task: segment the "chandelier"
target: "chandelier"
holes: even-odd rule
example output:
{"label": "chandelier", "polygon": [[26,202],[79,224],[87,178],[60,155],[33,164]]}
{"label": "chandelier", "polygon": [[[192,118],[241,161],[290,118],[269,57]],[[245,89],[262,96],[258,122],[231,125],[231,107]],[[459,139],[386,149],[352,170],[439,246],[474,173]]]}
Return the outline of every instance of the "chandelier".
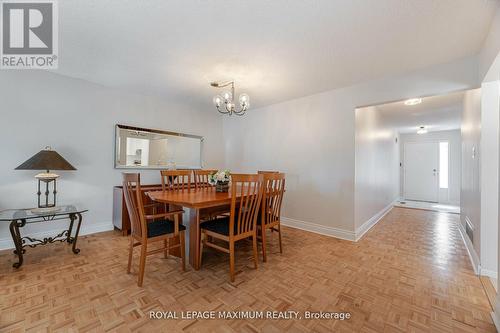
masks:
{"label": "chandelier", "polygon": [[233,100],[235,90],[234,85],[234,81],[227,81],[225,82],[213,82],[209,85],[216,88],[222,88],[226,87],[231,86],[230,91],[228,90],[224,91],[221,95],[217,95],[213,98],[213,102],[218,111],[223,114],[228,114],[230,115],[235,114],[240,116],[245,114],[248,109],[250,105],[250,98],[245,92],[239,96],[239,109],[237,109],[235,104]]}

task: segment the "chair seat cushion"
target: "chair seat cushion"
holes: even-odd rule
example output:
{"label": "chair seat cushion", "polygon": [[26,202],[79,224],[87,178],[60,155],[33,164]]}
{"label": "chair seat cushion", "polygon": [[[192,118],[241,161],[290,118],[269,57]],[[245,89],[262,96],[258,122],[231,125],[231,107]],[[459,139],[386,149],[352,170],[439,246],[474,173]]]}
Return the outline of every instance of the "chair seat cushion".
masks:
{"label": "chair seat cushion", "polygon": [[[167,220],[159,220],[148,223],[147,234],[148,232],[148,238],[156,237],[161,235],[170,234],[174,233],[175,226],[173,221]],[[179,231],[187,230],[185,226],[181,224],[179,224]]]}
{"label": "chair seat cushion", "polygon": [[[229,236],[229,227],[230,221],[229,217],[223,217],[225,218],[220,218],[209,221],[207,221],[200,225],[201,228],[209,231],[217,233],[222,235]],[[234,234],[237,234],[237,223],[235,223],[234,226]]]}

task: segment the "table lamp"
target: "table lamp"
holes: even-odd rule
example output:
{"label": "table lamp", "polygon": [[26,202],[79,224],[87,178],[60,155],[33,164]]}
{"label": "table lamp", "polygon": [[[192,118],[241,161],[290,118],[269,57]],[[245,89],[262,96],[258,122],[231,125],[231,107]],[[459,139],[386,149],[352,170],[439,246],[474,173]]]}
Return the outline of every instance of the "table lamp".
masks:
{"label": "table lamp", "polygon": [[[77,170],[59,154],[50,147],[45,147],[45,149],[39,152],[16,168],[16,170],[45,170],[46,172],[39,173],[35,177],[38,181],[38,207],[37,211],[42,212],[46,212],[57,211],[56,202],[56,181],[59,175],[50,172],[50,170]],[[45,201],[43,204],[41,199],[43,183],[45,183]],[[53,203],[49,202],[50,187],[52,183]]]}

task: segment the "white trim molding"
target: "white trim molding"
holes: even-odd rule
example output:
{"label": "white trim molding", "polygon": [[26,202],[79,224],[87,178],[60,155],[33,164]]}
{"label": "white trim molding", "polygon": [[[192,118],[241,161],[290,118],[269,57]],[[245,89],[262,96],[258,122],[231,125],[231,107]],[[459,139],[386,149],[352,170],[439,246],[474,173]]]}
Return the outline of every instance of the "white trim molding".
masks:
{"label": "white trim molding", "polygon": [[333,227],[326,226],[314,223],[293,219],[285,217],[281,217],[281,221],[282,225],[289,227],[319,234],[337,238],[350,241],[356,241],[355,232]]}
{"label": "white trim molding", "polygon": [[394,204],[397,200],[396,200],[385,207],[353,232],[353,231],[332,227],[285,217],[281,217],[281,221],[282,225],[289,227],[319,234],[355,242],[361,239],[367,231],[368,231],[384,217],[393,208]]}
{"label": "white trim molding", "polygon": [[[496,314],[499,310],[497,308],[495,312],[491,312],[491,316],[494,324],[498,332],[499,331],[500,333],[500,318],[496,316],[498,315]],[[495,307],[498,308],[498,305]]]}
{"label": "white trim molding", "polygon": [[480,273],[480,275],[489,277],[493,279],[497,279],[498,275],[497,272],[496,272],[492,270],[486,269],[481,266]]}
{"label": "white trim molding", "polygon": [[[91,224],[82,224],[79,234],[79,237],[85,235],[114,230],[114,225],[110,222],[101,222],[103,223]],[[49,230],[41,232],[34,233],[28,234],[23,234],[23,230],[24,229],[20,228],[21,236],[23,237],[28,236],[32,238],[41,239],[48,237],[53,237],[62,231],[61,229]],[[0,250],[13,249],[14,245],[12,240],[9,236],[8,238],[0,238]]]}
{"label": "white trim molding", "polygon": [[358,228],[356,229],[355,234],[355,241],[357,241],[361,239],[367,231],[368,231],[376,224],[385,216],[391,211],[394,206],[394,204],[400,199],[398,198],[385,207],[364,223]]}
{"label": "white trim molding", "polygon": [[495,326],[498,332],[500,332],[500,297],[497,293],[497,295],[495,299],[495,303],[493,307],[495,311],[491,312],[491,316],[493,320]]}
{"label": "white trim molding", "polygon": [[474,249],[472,242],[467,235],[463,225],[461,221],[459,222],[458,223],[458,227],[466,248],[469,255],[470,260],[476,275],[479,275],[481,271],[480,260],[475,250]]}

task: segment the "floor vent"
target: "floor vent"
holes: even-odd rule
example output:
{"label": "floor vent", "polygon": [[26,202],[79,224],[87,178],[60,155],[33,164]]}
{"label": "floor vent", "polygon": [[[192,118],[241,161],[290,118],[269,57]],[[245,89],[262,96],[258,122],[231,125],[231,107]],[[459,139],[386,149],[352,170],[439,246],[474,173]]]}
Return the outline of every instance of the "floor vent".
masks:
{"label": "floor vent", "polygon": [[473,228],[469,220],[467,218],[466,220],[466,227],[465,225],[466,229],[466,233],[473,244]]}

